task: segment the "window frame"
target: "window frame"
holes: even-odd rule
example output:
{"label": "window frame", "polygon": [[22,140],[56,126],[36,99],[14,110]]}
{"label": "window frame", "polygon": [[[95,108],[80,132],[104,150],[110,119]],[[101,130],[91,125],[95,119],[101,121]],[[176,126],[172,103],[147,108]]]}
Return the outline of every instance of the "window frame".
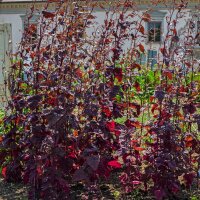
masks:
{"label": "window frame", "polygon": [[[154,21],[147,22],[147,40],[150,44],[150,42],[157,43],[161,43],[162,41],[162,28],[163,22],[161,21],[156,20]],[[160,25],[160,32],[159,41],[156,41],[156,40],[155,25],[158,24]],[[154,33],[154,39],[152,40],[150,40],[150,33],[149,35],[150,29],[150,24],[154,24],[154,31],[153,29]]]}
{"label": "window frame", "polygon": [[[196,22],[196,35],[199,34],[200,34],[200,19],[198,18]],[[200,35],[198,35],[196,43],[199,47],[200,45]]]}
{"label": "window frame", "polygon": [[137,63],[143,66],[146,65],[147,57],[145,53],[141,53],[136,60],[136,64]]}
{"label": "window frame", "polygon": [[[147,55],[147,65],[151,67],[151,71],[152,70],[154,69],[156,64],[152,64],[154,63],[151,61],[156,60],[157,62],[158,51],[153,49],[149,49],[151,50],[148,50]],[[153,52],[151,53],[152,55],[154,51],[156,55],[155,57],[150,57],[150,52]]]}
{"label": "window frame", "polygon": [[34,32],[31,33],[31,38],[30,39],[31,41],[29,42],[33,43],[36,39],[37,40],[39,32],[39,27],[38,27],[36,22],[32,22],[30,23],[26,25],[25,24],[24,30],[28,28],[29,30],[31,27],[32,26],[37,26],[33,28],[35,28]]}

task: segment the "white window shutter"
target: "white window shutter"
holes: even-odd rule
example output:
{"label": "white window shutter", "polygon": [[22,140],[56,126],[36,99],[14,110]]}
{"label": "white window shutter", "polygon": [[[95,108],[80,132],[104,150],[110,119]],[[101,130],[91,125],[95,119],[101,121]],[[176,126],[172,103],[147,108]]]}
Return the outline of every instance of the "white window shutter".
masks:
{"label": "white window shutter", "polygon": [[[11,53],[12,47],[11,28],[11,24],[0,24],[0,107],[1,109],[3,105],[4,107],[5,94],[8,95],[8,88],[5,88],[5,86],[4,81],[6,80],[8,82],[7,78],[8,79],[10,68],[11,63],[10,62],[9,54]],[[7,83],[7,87],[8,85]]]}

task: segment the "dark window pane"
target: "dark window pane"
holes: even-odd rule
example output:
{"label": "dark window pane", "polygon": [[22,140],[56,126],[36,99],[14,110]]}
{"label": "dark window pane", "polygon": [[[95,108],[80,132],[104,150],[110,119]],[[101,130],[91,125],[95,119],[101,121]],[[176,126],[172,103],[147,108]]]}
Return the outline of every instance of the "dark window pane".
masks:
{"label": "dark window pane", "polygon": [[160,22],[156,22],[155,24],[155,28],[160,30],[161,28],[161,23]]}
{"label": "dark window pane", "polygon": [[197,34],[200,34],[200,21],[197,21],[197,33],[196,34],[198,35],[197,40],[197,44],[200,45],[200,35]]}
{"label": "dark window pane", "polygon": [[150,22],[149,25],[149,29],[154,29],[154,23]]}
{"label": "dark window pane", "polygon": [[136,59],[136,63],[143,65],[147,64],[146,63],[146,55],[144,54],[140,54],[138,58]]}
{"label": "dark window pane", "polygon": [[149,31],[149,41],[154,41],[154,30],[152,29],[150,30]]}
{"label": "dark window pane", "polygon": [[157,51],[153,50],[149,50],[148,53],[148,62],[152,70],[154,67],[157,63]]}
{"label": "dark window pane", "polygon": [[200,32],[200,21],[197,21],[197,31]]}
{"label": "dark window pane", "polygon": [[157,42],[161,41],[161,33],[160,29],[159,29],[155,31],[155,41],[157,41]]}
{"label": "dark window pane", "polygon": [[161,22],[149,22],[148,25],[148,37],[149,41],[156,42],[162,41],[161,40]]}

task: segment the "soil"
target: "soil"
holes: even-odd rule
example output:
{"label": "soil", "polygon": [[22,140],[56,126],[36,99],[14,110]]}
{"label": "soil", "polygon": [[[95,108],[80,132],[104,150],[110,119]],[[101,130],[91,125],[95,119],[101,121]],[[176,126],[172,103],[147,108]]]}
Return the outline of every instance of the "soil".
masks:
{"label": "soil", "polygon": [[[72,186],[72,190],[70,196],[70,200],[87,200],[85,199],[97,200],[101,199],[102,200],[152,200],[155,198],[148,196],[150,195],[145,195],[140,193],[134,194],[134,193],[124,196],[119,195],[121,192],[112,184],[102,184],[99,189],[100,193],[95,195],[91,193],[93,193],[93,191],[89,191],[89,192],[83,188],[83,185],[79,184]],[[15,183],[9,183],[5,182],[1,177],[0,179],[0,200],[28,200],[27,193],[27,189],[23,184]],[[189,193],[185,191],[182,191],[178,197],[174,198],[170,198],[170,200],[200,200],[200,191],[196,190],[192,191],[194,192]],[[90,198],[87,197],[89,196]]]}
{"label": "soil", "polygon": [[1,177],[0,179],[0,200],[28,200],[27,195],[27,191],[26,189],[22,184],[10,183],[5,182]]}

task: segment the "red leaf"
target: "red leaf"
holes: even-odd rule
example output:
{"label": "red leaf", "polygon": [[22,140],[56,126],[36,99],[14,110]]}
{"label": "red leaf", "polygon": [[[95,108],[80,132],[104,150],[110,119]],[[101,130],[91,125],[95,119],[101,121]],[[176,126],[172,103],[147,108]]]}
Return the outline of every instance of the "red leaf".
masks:
{"label": "red leaf", "polygon": [[133,63],[130,67],[132,69],[138,68],[136,69],[141,70],[141,66],[137,63]]}
{"label": "red leaf", "polygon": [[46,18],[53,18],[55,15],[55,13],[48,12],[46,11],[42,11],[43,16]]}
{"label": "red leaf", "polygon": [[166,90],[167,90],[168,93],[172,92],[173,88],[172,84],[168,86]]}
{"label": "red leaf", "polygon": [[107,117],[111,117],[112,113],[108,107],[104,106],[103,105],[102,111]]}
{"label": "red leaf", "polygon": [[6,177],[7,167],[4,167],[2,170],[2,175],[5,179]]}
{"label": "red leaf", "polygon": [[37,172],[39,176],[42,175],[42,169],[39,165],[37,168]]}
{"label": "red leaf", "polygon": [[57,102],[57,98],[55,97],[50,96],[47,100],[48,104],[54,106],[56,106]]}
{"label": "red leaf", "polygon": [[156,109],[157,109],[158,105],[159,104],[153,104],[151,111],[153,114]]}
{"label": "red leaf", "polygon": [[79,135],[77,130],[74,130],[73,132],[73,136],[75,137],[79,137],[77,136]]}
{"label": "red leaf", "polygon": [[136,140],[131,140],[132,143],[138,143],[138,141]]}
{"label": "red leaf", "polygon": [[31,66],[29,64],[25,63],[24,62],[23,66]]}
{"label": "red leaf", "polygon": [[119,18],[121,18],[119,19],[123,21],[124,19],[124,14],[121,13]]}
{"label": "red leaf", "polygon": [[30,55],[30,56],[33,60],[36,54],[35,52],[31,52]]}
{"label": "red leaf", "polygon": [[179,111],[174,114],[179,117],[180,120],[184,120],[184,117]]}
{"label": "red leaf", "polygon": [[107,44],[111,43],[111,39],[106,38],[105,40],[105,44]]}
{"label": "red leaf", "polygon": [[102,64],[101,63],[97,63],[96,66],[96,68],[97,70],[101,68]]}
{"label": "red leaf", "polygon": [[141,184],[141,182],[139,181],[132,181],[132,184],[137,185]]}
{"label": "red leaf", "polygon": [[[112,60],[114,61],[119,59],[120,55],[120,50],[118,48],[114,48],[112,49],[113,53],[113,57]],[[115,37],[117,37],[116,35]],[[117,69],[117,68],[116,67],[116,69]]]}
{"label": "red leaf", "polygon": [[114,131],[116,136],[118,136],[122,133],[121,132],[120,130],[116,130]]}
{"label": "red leaf", "polygon": [[114,75],[116,79],[120,82],[121,82],[123,77],[122,68],[115,68],[114,71]]}
{"label": "red leaf", "polygon": [[141,52],[144,53],[145,52],[145,48],[144,47],[141,43],[138,45]]}
{"label": "red leaf", "polygon": [[111,122],[107,122],[106,125],[107,129],[111,132],[114,132],[115,130],[115,122],[113,121],[109,121]]}
{"label": "red leaf", "polygon": [[161,53],[164,55],[165,51],[165,49],[164,48],[160,48]]}
{"label": "red leaf", "polygon": [[131,121],[132,120],[127,119],[129,120],[126,120],[125,125],[128,127],[134,127],[134,126]]}
{"label": "red leaf", "polygon": [[134,127],[139,128],[143,127],[142,126],[140,122],[138,121],[133,122],[131,123]]}
{"label": "red leaf", "polygon": [[189,142],[193,141],[194,138],[193,137],[191,134],[188,134],[187,136],[186,134],[185,141]]}
{"label": "red leaf", "polygon": [[83,76],[83,73],[79,67],[77,70],[76,68],[76,75],[80,78],[84,77]]}
{"label": "red leaf", "polygon": [[[130,102],[129,107],[132,108],[136,109],[136,114],[139,115],[140,115],[140,111],[141,107],[139,104],[135,103],[131,103]],[[140,87],[141,86],[137,87],[140,92]]]}
{"label": "red leaf", "polygon": [[114,160],[109,162],[108,161],[108,165],[114,168],[121,168],[121,165],[118,161]]}
{"label": "red leaf", "polygon": [[29,29],[29,30],[34,31],[38,30],[37,29],[37,25],[35,24],[30,24]]}
{"label": "red leaf", "polygon": [[150,102],[151,102],[156,98],[154,96],[150,96]]}
{"label": "red leaf", "polygon": [[59,13],[61,16],[64,16],[65,12],[64,10],[60,10]]}
{"label": "red leaf", "polygon": [[143,151],[145,149],[141,147],[136,147],[135,145],[134,149],[137,151]]}
{"label": "red leaf", "polygon": [[44,76],[42,74],[38,74],[38,80],[41,81],[43,80]]}
{"label": "red leaf", "polygon": [[165,71],[164,73],[171,81],[173,78],[173,74],[169,71]]}
{"label": "red leaf", "polygon": [[140,84],[136,81],[134,85],[134,87],[135,87],[137,92],[141,91]]}
{"label": "red leaf", "polygon": [[186,90],[184,86],[182,85],[181,87],[180,85],[179,92],[182,93],[186,92]]}
{"label": "red leaf", "polygon": [[147,13],[145,13],[142,18],[145,22],[147,22],[151,21],[151,15]]}
{"label": "red leaf", "polygon": [[93,15],[89,14],[87,17],[87,19],[94,19],[97,18]]}
{"label": "red leaf", "polygon": [[68,156],[69,158],[73,158],[71,159],[77,158],[76,154],[73,152],[71,152]]}
{"label": "red leaf", "polygon": [[101,9],[105,9],[105,8],[102,4],[98,4]]}
{"label": "red leaf", "polygon": [[185,64],[187,67],[191,67],[191,63],[187,62],[185,62]]}
{"label": "red leaf", "polygon": [[191,141],[186,141],[186,142],[185,146],[188,147],[192,147],[193,146],[193,142]]}
{"label": "red leaf", "polygon": [[140,30],[138,31],[144,35],[145,31],[144,27],[141,25],[138,30]]}
{"label": "red leaf", "polygon": [[173,31],[174,35],[177,35],[177,30],[175,29],[171,30]]}

